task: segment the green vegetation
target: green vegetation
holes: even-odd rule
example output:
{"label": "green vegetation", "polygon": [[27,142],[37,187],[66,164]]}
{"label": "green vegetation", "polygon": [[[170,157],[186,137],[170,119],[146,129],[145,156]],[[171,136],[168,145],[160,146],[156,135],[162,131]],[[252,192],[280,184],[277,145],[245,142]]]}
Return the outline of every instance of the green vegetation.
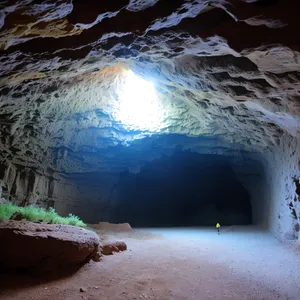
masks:
{"label": "green vegetation", "polygon": [[0,204],[0,221],[8,220],[15,214],[21,215],[25,219],[28,221],[41,221],[49,223],[57,224],[61,224],[85,227],[85,223],[76,216],[72,214],[69,214],[68,217],[62,217],[58,215],[54,208],[50,208],[47,210],[41,208],[37,208],[32,206],[23,207],[19,207],[10,203],[6,203],[4,204]]}

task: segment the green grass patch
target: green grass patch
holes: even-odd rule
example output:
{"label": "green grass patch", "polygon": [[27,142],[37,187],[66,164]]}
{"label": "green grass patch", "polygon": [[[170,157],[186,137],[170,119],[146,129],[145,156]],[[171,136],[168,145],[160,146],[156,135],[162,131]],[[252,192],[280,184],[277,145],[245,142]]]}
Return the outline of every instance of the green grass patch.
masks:
{"label": "green grass patch", "polygon": [[71,225],[76,226],[85,227],[86,225],[80,218],[72,214],[69,214],[68,217],[62,217],[58,215],[54,208],[50,208],[47,210],[31,206],[23,207],[19,207],[10,203],[6,203],[4,204],[0,204],[0,221],[9,220],[15,213],[19,214],[28,221],[41,221],[49,223]]}

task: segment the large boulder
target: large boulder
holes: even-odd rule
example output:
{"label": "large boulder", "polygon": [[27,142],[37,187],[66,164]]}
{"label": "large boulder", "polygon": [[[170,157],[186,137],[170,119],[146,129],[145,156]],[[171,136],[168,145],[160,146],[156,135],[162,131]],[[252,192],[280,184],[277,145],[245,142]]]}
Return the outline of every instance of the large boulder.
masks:
{"label": "large boulder", "polygon": [[7,269],[24,268],[50,270],[69,266],[80,265],[96,257],[99,245],[99,238],[96,233],[79,227],[64,225],[59,225],[39,223],[34,223],[23,221],[9,221],[0,223],[0,239],[1,243],[0,252],[0,270]]}

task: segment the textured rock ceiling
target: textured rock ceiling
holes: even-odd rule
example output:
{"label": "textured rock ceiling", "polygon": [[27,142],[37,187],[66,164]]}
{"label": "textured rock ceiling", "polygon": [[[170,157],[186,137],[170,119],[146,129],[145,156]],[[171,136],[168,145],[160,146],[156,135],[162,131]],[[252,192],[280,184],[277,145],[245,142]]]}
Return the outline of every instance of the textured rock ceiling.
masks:
{"label": "textured rock ceiling", "polygon": [[[55,1],[8,0],[0,2],[0,45],[1,141],[0,145],[2,161],[50,170],[73,172],[134,166],[143,160],[147,153],[157,157],[179,145],[201,152],[235,155],[246,152],[265,153],[281,146],[283,135],[296,139],[300,136],[300,36],[299,0],[216,0],[212,1],[196,0],[136,0],[92,1],[61,0]],[[118,93],[122,88],[130,70],[154,83],[160,103],[160,123],[147,128],[135,128],[122,123],[116,117],[119,102]],[[130,148],[136,154],[130,155]]]}

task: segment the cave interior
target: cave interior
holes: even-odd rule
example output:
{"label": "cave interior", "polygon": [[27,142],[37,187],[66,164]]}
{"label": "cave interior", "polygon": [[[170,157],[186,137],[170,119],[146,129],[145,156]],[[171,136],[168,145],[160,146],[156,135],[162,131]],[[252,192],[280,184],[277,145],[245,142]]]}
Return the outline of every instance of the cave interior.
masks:
{"label": "cave interior", "polygon": [[76,214],[87,223],[110,222],[129,222],[134,227],[214,226],[217,221],[225,226],[238,225],[255,225],[264,227],[280,240],[299,242],[300,195],[300,104],[300,58],[298,0],[291,0],[289,6],[283,1],[172,1],[157,0],[105,1],[97,4],[93,1],[48,1],[44,3],[14,0],[0,2],[0,17],[0,103],[1,201],[10,201],[18,205],[25,203],[45,208],[54,207],[60,215]]}

